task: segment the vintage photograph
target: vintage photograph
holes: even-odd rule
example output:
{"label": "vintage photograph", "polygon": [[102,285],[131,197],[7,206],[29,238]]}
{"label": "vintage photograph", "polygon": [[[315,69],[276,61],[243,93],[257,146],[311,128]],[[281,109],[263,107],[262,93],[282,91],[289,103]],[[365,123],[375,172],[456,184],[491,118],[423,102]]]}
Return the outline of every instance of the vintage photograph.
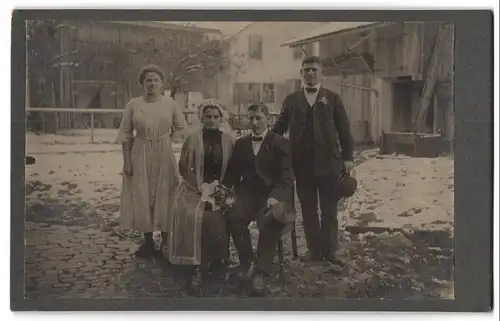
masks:
{"label": "vintage photograph", "polygon": [[25,299],[163,298],[251,298],[454,299],[454,24],[437,21],[385,22],[281,22],[26,20],[26,114]]}

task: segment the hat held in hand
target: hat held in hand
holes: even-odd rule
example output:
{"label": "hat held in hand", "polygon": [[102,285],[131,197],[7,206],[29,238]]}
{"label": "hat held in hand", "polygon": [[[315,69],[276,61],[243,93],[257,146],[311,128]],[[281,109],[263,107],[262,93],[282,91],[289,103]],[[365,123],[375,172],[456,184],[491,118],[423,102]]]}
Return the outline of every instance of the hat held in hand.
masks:
{"label": "hat held in hand", "polygon": [[[296,218],[296,213],[294,209],[291,204],[284,202],[278,202],[267,209],[264,216],[264,220],[271,219],[271,218],[280,223],[284,225],[283,229],[281,233],[285,234],[291,231]],[[263,223],[265,222],[260,222]]]}
{"label": "hat held in hand", "polygon": [[343,173],[342,173],[337,182],[335,187],[335,191],[338,197],[341,198],[348,198],[353,196],[357,188],[357,181],[355,177],[345,172]]}

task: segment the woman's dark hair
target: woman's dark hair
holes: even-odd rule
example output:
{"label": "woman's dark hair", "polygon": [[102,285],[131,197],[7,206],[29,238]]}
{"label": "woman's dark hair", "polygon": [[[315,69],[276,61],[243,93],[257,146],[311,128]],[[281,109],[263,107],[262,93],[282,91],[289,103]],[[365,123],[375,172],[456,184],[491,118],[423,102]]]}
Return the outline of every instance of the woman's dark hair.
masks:
{"label": "woman's dark hair", "polygon": [[207,105],[202,108],[202,115],[203,115],[210,109],[216,109],[219,113],[221,118],[223,117],[222,112],[218,106],[212,105]]}
{"label": "woman's dark hair", "polygon": [[158,74],[163,82],[165,77],[163,71],[159,66],[151,64],[152,65],[147,65],[142,68],[139,73],[138,77],[138,81],[142,86],[144,82],[144,80],[145,78],[147,73],[152,72]]}

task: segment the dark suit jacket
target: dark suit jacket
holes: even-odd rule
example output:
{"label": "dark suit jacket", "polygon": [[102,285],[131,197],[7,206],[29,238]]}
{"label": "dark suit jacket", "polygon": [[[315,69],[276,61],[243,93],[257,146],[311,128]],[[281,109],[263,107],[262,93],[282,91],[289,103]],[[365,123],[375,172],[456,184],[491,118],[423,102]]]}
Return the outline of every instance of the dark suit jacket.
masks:
{"label": "dark suit jacket", "polygon": [[[255,167],[257,174],[271,191],[267,197],[272,197],[279,201],[290,203],[293,201],[293,190],[294,180],[290,154],[289,141],[286,139],[269,131],[264,138],[258,153],[255,157]],[[233,153],[229,162],[223,184],[230,187],[234,186],[238,188],[246,175],[243,171],[244,169],[245,157],[253,157],[253,153],[251,137],[252,136],[248,135],[237,140],[234,147]]]}
{"label": "dark suit jacket", "polygon": [[[353,154],[354,144],[351,132],[349,120],[340,95],[337,94],[325,88],[320,87],[314,107],[313,113],[314,131],[314,168],[316,176],[340,175],[343,168],[343,161],[353,160]],[[297,157],[300,153],[301,147],[301,139],[307,124],[306,117],[307,108],[311,108],[309,105],[302,89],[287,96],[283,103],[281,113],[272,130],[275,133],[281,135],[288,131],[291,144],[292,160],[294,169],[298,172],[301,166],[312,166],[309,164],[301,164],[297,161]],[[340,142],[340,149],[337,142]]]}

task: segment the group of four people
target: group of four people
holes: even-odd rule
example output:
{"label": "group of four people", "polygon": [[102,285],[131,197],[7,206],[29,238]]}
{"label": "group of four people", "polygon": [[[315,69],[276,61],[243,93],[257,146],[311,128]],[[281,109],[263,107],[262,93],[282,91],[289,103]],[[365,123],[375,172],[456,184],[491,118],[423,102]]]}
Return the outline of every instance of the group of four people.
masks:
{"label": "group of four people", "polygon": [[[351,171],[353,164],[353,142],[348,117],[339,95],[320,85],[321,61],[316,57],[309,57],[303,60],[301,71],[304,87],[285,98],[280,115],[273,128],[269,130],[269,109],[264,103],[253,103],[248,106],[247,115],[252,130],[251,134],[236,140],[230,133],[220,128],[228,114],[225,108],[218,100],[204,100],[200,106],[201,128],[192,131],[185,139],[178,164],[172,148],[171,131],[183,130],[185,126],[184,116],[178,105],[171,99],[162,95],[164,74],[157,66],[147,66],[140,72],[139,81],[144,88],[144,96],[131,100],[125,108],[118,137],[123,146],[124,165],[120,215],[122,228],[138,230],[144,234],[145,241],[136,252],[137,257],[150,257],[156,255],[152,231],[162,231],[162,244],[166,246],[170,263],[191,266],[190,285],[191,289],[199,289],[205,269],[222,269],[227,261],[229,237],[233,239],[239,258],[239,269],[246,272],[253,266],[251,278],[253,291],[263,292],[265,277],[270,273],[278,241],[286,224],[267,213],[266,209],[280,206],[286,211],[293,206],[294,181],[301,206],[308,251],[301,259],[309,261],[327,260],[334,264],[343,265],[335,256],[338,229],[336,183],[342,173]],[[225,216],[202,198],[205,186],[216,181],[236,191],[235,203]],[[253,250],[248,226],[253,221],[258,221],[259,237],[256,254]],[[318,195],[321,214],[321,224],[318,215]],[[281,137],[287,131],[290,139]]]}

